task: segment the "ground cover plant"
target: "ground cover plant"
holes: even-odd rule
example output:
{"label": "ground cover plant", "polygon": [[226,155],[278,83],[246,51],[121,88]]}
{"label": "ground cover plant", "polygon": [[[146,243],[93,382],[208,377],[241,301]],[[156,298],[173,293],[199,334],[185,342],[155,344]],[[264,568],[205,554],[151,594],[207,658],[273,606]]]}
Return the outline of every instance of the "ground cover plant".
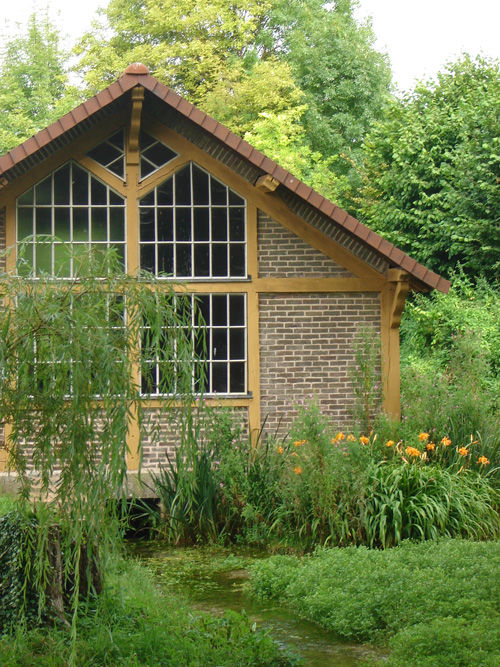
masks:
{"label": "ground cover plant", "polygon": [[393,650],[386,665],[496,665],[500,660],[500,595],[494,584],[500,574],[500,544],[496,542],[475,542],[457,539],[444,539],[417,543],[407,541],[395,548],[382,551],[358,547],[318,549],[311,555],[300,558],[293,556],[275,556],[252,565],[250,585],[251,591],[260,598],[278,600],[292,607],[300,615],[336,632],[342,637],[389,644]]}
{"label": "ground cover plant", "polygon": [[75,663],[79,665],[139,667],[190,665],[200,667],[222,665],[229,667],[242,665],[286,667],[296,664],[296,660],[287,656],[264,632],[256,631],[246,617],[231,611],[219,619],[191,611],[171,590],[166,595],[155,585],[151,572],[137,561],[115,561],[109,572],[103,594],[97,604],[78,618],[76,646],[72,647],[68,633],[60,627],[41,628],[0,637],[0,660],[3,667],[19,667],[30,664],[52,667],[68,664],[73,651]]}

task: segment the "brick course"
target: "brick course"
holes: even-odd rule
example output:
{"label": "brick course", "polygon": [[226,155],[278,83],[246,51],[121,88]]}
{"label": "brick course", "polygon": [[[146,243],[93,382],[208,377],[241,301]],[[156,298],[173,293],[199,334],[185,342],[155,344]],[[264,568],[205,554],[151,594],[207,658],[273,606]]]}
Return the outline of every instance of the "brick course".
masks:
{"label": "brick course", "polygon": [[258,239],[259,277],[354,277],[351,273],[322,253],[309,245],[293,233],[261,211],[258,212]]}
{"label": "brick course", "polygon": [[318,400],[323,411],[330,416],[339,428],[349,428],[351,421],[350,414],[354,401],[349,378],[349,367],[354,362],[351,347],[353,336],[363,327],[371,327],[380,332],[380,307],[378,294],[366,293],[336,293],[332,294],[272,294],[260,296],[261,412],[263,418],[267,417],[267,426],[271,431],[277,428],[281,418],[281,430],[286,431],[297,413],[296,406],[312,397]]}

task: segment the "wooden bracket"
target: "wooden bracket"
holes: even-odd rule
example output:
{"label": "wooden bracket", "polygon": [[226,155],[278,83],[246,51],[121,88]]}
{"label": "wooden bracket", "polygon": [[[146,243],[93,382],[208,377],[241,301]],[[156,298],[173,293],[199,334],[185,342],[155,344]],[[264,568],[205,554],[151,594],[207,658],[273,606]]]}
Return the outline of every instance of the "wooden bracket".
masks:
{"label": "wooden bracket", "polygon": [[261,176],[256,180],[255,185],[256,188],[264,192],[274,192],[277,188],[280,182],[269,174],[266,174]]}
{"label": "wooden bracket", "polygon": [[144,88],[141,86],[137,86],[131,90],[132,101],[132,105],[130,117],[130,122],[128,134],[127,151],[127,165],[138,165],[139,161],[139,136],[141,124],[141,118],[144,95]]}
{"label": "wooden bracket", "polygon": [[395,284],[395,288],[390,311],[390,329],[398,329],[401,322],[401,318],[410,285],[410,277],[408,273],[399,269],[389,269],[387,272],[388,281]]}

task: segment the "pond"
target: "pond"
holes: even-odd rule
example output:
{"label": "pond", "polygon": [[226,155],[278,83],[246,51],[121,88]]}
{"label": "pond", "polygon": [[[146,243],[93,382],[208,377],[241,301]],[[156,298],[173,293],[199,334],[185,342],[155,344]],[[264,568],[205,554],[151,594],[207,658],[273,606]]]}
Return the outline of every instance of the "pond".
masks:
{"label": "pond", "polygon": [[266,557],[263,553],[240,550],[233,551],[217,548],[180,548],[166,547],[156,542],[137,542],[130,544],[130,552],[148,563],[154,572],[160,585],[171,588],[189,602],[193,608],[216,615],[222,614],[227,610],[242,611],[260,628],[268,631],[271,637],[283,648],[292,649],[304,659],[305,665],[313,667],[335,666],[340,667],[350,667],[373,664],[387,654],[377,647],[343,641],[336,635],[311,622],[300,618],[291,611],[271,601],[259,601],[251,597],[245,589],[245,584],[249,577],[247,569],[254,559]]}

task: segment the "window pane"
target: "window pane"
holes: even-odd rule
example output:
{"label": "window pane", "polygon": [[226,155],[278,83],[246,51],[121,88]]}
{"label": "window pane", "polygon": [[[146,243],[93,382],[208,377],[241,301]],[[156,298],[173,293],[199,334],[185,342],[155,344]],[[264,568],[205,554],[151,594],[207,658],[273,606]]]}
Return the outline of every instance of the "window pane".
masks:
{"label": "window pane", "polygon": [[26,192],[19,197],[18,200],[18,205],[30,205],[34,203],[34,188],[31,188]]}
{"label": "window pane", "polygon": [[209,241],[209,208],[193,208],[194,218],[194,241]]}
{"label": "window pane", "polygon": [[194,246],[194,275],[197,277],[205,277],[210,275],[210,261],[209,263],[210,246],[207,244],[198,244]]}
{"label": "window pane", "polygon": [[189,165],[175,174],[175,201],[176,205],[187,205],[191,203],[190,169]]}
{"label": "window pane", "polygon": [[212,240],[217,241],[227,241],[227,208],[212,208]]}
{"label": "window pane", "polygon": [[230,329],[230,359],[245,359],[245,333],[243,328],[239,329]]}
{"label": "window pane", "polygon": [[232,244],[230,247],[230,275],[236,277],[242,277],[246,274],[245,269],[245,248],[243,244]]}
{"label": "window pane", "polygon": [[19,241],[23,239],[28,236],[33,236],[33,210],[30,206],[30,208],[19,207],[18,212],[18,239]]}
{"label": "window pane", "polygon": [[212,325],[217,326],[226,326],[228,322],[227,313],[227,299],[226,295],[218,295],[214,294],[212,297]]}
{"label": "window pane", "polygon": [[197,167],[194,164],[192,169],[193,179],[193,204],[206,205],[209,203],[209,178],[208,174]]}
{"label": "window pane", "polygon": [[245,362],[231,362],[230,365],[230,392],[235,393],[245,393]]}
{"label": "window pane", "polygon": [[110,241],[125,241],[125,220],[124,222],[125,208],[110,208]]}
{"label": "window pane", "polygon": [[157,194],[157,205],[173,205],[173,179],[171,178],[159,186],[158,186],[156,190]]}
{"label": "window pane", "polygon": [[54,173],[54,203],[57,205],[69,205],[70,201],[70,166],[69,163]]}
{"label": "window pane", "polygon": [[69,249],[65,246],[61,244],[54,244],[54,272],[57,276],[62,277],[69,277],[71,274],[71,266]]}
{"label": "window pane", "polygon": [[80,242],[89,240],[88,210],[87,208],[73,208],[73,241]]}
{"label": "window pane", "polygon": [[36,252],[36,274],[40,275],[43,273],[52,273],[52,248],[50,244],[37,244],[35,248]]}
{"label": "window pane", "polygon": [[58,207],[54,209],[54,235],[59,239],[63,241],[69,241],[71,236],[70,217],[70,207]]}
{"label": "window pane", "polygon": [[211,205],[227,205],[227,187],[215,179],[216,178],[210,177],[211,193]]}
{"label": "window pane", "polygon": [[187,241],[191,240],[191,208],[176,208],[175,214],[176,216],[176,241]]}
{"label": "window pane", "polygon": [[91,233],[91,237],[92,241],[106,241],[107,237],[107,209],[103,207],[95,207],[91,209],[91,218],[92,222]]}
{"label": "window pane", "polygon": [[191,277],[191,245],[187,244],[180,244],[176,246],[176,273],[178,276]]}
{"label": "window pane", "polygon": [[241,295],[229,295],[230,305],[230,322],[231,326],[241,326],[245,324],[244,303],[244,297]]}
{"label": "window pane", "polygon": [[158,244],[158,272],[164,273],[172,275],[174,267],[173,266],[173,244]]}
{"label": "window pane", "polygon": [[228,275],[227,254],[227,246],[224,244],[213,244],[212,249],[212,272],[213,276],[217,276],[224,277]]}
{"label": "window pane", "polygon": [[154,208],[140,208],[140,241],[155,241]]}
{"label": "window pane", "polygon": [[230,241],[244,241],[245,232],[244,225],[244,209],[239,207],[237,208],[229,208],[230,226]]}
{"label": "window pane", "polygon": [[36,186],[35,191],[36,205],[46,205],[51,203],[52,191],[51,193],[52,183],[52,178],[48,177]]}
{"label": "window pane", "polygon": [[173,241],[173,208],[158,208],[157,213],[158,241]]}
{"label": "window pane", "polygon": [[50,235],[52,233],[51,218],[51,208],[38,208],[37,206],[36,211],[36,227],[35,227],[37,235],[44,234]]}
{"label": "window pane", "polygon": [[214,362],[212,365],[212,391],[220,393],[227,393],[227,364]]}
{"label": "window pane", "polygon": [[73,205],[84,205],[88,204],[88,173],[84,171],[75,165],[72,165],[73,179],[72,187],[73,191]]}
{"label": "window pane", "polygon": [[100,182],[97,179],[93,178],[91,182],[91,201],[92,205],[107,205],[107,191],[105,186]]}
{"label": "window pane", "polygon": [[227,329],[226,328],[222,329],[212,329],[212,358],[216,360],[226,360],[228,357],[227,334]]}
{"label": "window pane", "polygon": [[140,255],[141,269],[148,271],[152,273],[156,273],[155,252],[155,245],[142,245],[140,251]]}
{"label": "window pane", "polygon": [[243,199],[238,195],[230,189],[229,190],[229,204],[232,205],[244,206],[245,203]]}

